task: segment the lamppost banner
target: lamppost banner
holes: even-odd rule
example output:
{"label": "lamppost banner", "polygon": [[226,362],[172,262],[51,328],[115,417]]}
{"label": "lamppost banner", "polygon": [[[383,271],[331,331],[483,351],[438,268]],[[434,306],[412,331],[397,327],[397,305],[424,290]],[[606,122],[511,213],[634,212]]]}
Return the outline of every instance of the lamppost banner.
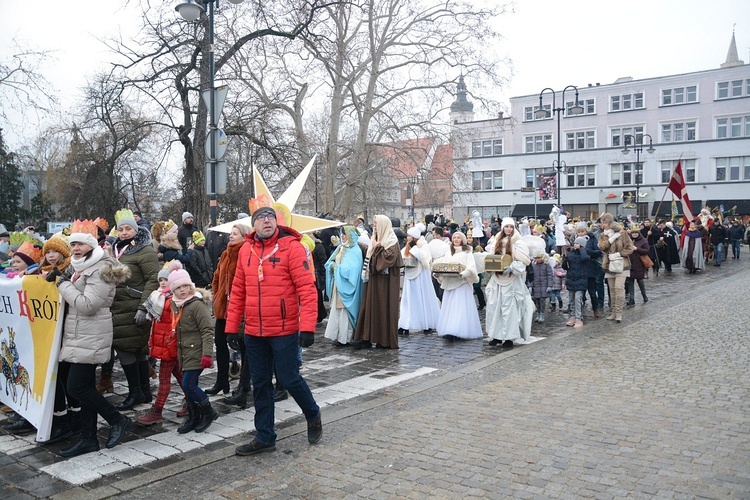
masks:
{"label": "lamppost banner", "polygon": [[539,174],[539,181],[538,186],[539,198],[541,200],[552,200],[557,199],[557,181],[556,174],[552,173],[553,174]]}
{"label": "lamppost banner", "polygon": [[63,320],[63,311],[56,284],[47,282],[42,276],[29,276],[10,278],[0,276],[0,352],[2,367],[2,376],[0,380],[0,401],[18,413],[37,429],[37,441],[49,440],[52,421],[56,379]]}

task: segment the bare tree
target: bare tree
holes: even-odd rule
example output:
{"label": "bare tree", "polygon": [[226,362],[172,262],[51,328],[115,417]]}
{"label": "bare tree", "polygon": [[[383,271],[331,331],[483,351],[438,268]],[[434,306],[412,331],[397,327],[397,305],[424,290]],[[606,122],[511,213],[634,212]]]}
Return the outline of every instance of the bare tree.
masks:
{"label": "bare tree", "polygon": [[[361,185],[382,172],[382,163],[372,160],[370,145],[421,137],[448,137],[448,123],[441,118],[459,74],[470,75],[498,87],[502,82],[502,61],[494,60],[484,47],[498,37],[487,24],[488,19],[503,12],[503,6],[493,9],[478,9],[467,3],[458,1],[437,3],[420,0],[363,0],[358,2],[340,3],[327,9],[325,23],[321,21],[306,39],[308,49],[325,69],[330,85],[330,125],[326,149],[327,156],[325,194],[325,209],[350,214]],[[334,183],[344,162],[346,166],[343,191],[339,197]],[[342,127],[351,127],[357,132],[353,142],[342,141]]]}
{"label": "bare tree", "polygon": [[13,53],[8,60],[0,61],[0,110],[0,115],[4,120],[8,120],[7,111],[11,110],[22,115],[30,111],[46,113],[52,109],[57,102],[49,83],[42,75],[40,68],[45,62],[51,58],[50,52],[27,49],[17,45],[8,52]]}

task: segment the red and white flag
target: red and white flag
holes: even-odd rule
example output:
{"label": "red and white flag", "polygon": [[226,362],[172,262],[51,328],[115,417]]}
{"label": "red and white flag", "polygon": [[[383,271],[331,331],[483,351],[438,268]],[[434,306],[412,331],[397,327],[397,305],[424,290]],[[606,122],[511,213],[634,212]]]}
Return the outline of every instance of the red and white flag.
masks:
{"label": "red and white flag", "polygon": [[678,161],[668,185],[668,189],[673,192],[682,203],[683,213],[685,220],[685,227],[694,220],[690,200],[687,192],[687,188],[680,161]]}

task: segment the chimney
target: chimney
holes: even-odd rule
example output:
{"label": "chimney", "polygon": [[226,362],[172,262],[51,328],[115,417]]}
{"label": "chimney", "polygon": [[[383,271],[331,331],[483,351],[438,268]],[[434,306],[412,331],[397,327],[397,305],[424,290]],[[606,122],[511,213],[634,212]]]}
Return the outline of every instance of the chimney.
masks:
{"label": "chimney", "polygon": [[503,119],[504,117],[504,113],[503,111],[499,111],[498,114],[498,119]]}

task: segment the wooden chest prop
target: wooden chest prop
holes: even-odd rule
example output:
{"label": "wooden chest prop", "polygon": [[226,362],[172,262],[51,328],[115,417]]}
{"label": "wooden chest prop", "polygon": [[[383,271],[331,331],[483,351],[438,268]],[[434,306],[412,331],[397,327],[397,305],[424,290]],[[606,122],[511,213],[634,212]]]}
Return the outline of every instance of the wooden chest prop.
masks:
{"label": "wooden chest prop", "polygon": [[507,254],[500,255],[496,255],[487,255],[485,259],[485,272],[503,272],[505,268],[511,265],[513,260],[511,256]]}
{"label": "wooden chest prop", "polygon": [[435,263],[432,267],[432,272],[438,274],[458,274],[465,270],[465,265],[458,263]]}

